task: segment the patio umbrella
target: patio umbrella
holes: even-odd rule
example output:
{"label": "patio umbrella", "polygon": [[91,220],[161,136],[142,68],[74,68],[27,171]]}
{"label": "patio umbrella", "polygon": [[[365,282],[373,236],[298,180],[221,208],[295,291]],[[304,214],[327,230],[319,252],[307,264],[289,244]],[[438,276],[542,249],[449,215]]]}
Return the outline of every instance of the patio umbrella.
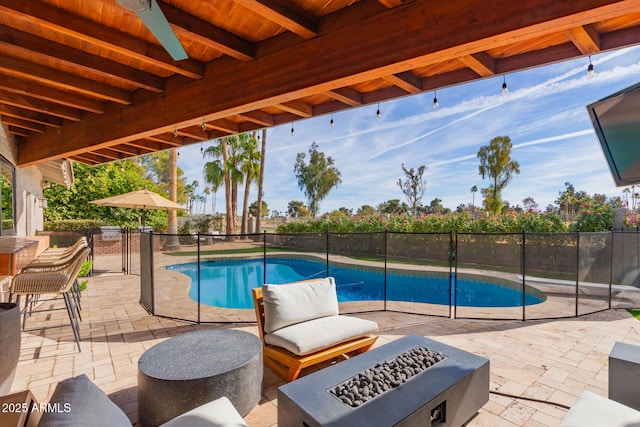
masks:
{"label": "patio umbrella", "polygon": [[106,198],[96,200],[88,202],[101,206],[119,207],[124,208],[139,209],[143,209],[143,227],[144,225],[144,210],[148,209],[167,210],[186,210],[186,208],[154,192],[144,189],[130,192]]}

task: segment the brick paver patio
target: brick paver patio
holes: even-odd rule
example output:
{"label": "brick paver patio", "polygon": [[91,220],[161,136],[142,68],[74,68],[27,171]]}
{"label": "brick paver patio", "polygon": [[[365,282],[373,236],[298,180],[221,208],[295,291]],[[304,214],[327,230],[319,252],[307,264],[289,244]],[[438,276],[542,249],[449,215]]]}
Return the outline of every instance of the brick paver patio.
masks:
{"label": "brick paver patio", "polygon": [[[491,362],[491,392],[490,400],[467,425],[474,426],[556,426],[567,410],[552,403],[570,406],[585,388],[606,397],[608,388],[608,355],[616,341],[640,345],[640,323],[623,310],[613,310],[571,319],[544,321],[492,321],[456,320],[388,312],[371,313],[361,316],[377,321],[380,327],[378,346],[410,333],[416,333],[489,358]],[[89,279],[88,289],[83,293],[82,352],[77,351],[70,327],[23,333],[20,363],[11,391],[30,388],[40,402],[47,401],[59,380],[84,373],[109,395],[128,415],[134,424],[138,422],[137,403],[137,360],[145,350],[168,337],[203,328],[236,328],[257,334],[255,324],[218,324],[196,325],[149,315],[139,304],[139,275],[100,274]],[[276,388],[283,382],[265,367],[262,402],[245,417],[250,426],[277,426]],[[28,326],[47,325],[66,318],[66,311],[58,311],[46,318],[43,313],[28,319]],[[504,394],[553,402],[545,403],[505,396]]]}

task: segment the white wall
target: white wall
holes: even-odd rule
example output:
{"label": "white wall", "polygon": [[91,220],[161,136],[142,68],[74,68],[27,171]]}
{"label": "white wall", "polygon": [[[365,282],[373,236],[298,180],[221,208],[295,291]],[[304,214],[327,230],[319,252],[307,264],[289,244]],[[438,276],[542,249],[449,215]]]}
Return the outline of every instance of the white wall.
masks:
{"label": "white wall", "polygon": [[[42,175],[38,168],[33,166],[22,168],[16,168],[14,188],[15,200],[15,209],[14,216],[16,220],[16,235],[23,236],[34,235],[37,230],[43,230],[43,213],[42,208],[38,206],[36,196],[42,194]],[[8,132],[7,126],[0,122],[0,154],[11,164],[16,165],[17,149],[13,135]]]}

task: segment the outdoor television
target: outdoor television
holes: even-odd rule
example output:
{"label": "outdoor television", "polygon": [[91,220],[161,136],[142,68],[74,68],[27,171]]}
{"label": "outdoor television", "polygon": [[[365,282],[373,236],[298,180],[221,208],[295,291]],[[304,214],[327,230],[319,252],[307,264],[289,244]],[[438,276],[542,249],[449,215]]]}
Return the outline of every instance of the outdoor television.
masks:
{"label": "outdoor television", "polygon": [[592,122],[615,182],[616,186],[625,186],[640,183],[640,83],[606,97],[587,106]]}

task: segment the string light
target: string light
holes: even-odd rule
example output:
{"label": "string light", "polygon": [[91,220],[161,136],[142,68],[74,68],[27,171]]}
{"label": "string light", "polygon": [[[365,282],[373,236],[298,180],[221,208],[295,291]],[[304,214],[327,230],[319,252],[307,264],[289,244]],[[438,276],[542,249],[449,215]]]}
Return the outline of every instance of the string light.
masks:
{"label": "string light", "polygon": [[180,152],[178,148],[177,150],[177,156],[179,159],[180,156]]}
{"label": "string light", "polygon": [[587,75],[590,79],[591,78],[593,77],[595,73],[594,71],[594,67],[591,61],[591,56],[589,56],[589,64],[587,70]]}
{"label": "string light", "polygon": [[335,124],[333,117],[333,115],[331,112],[330,127],[332,127],[333,128]]}
{"label": "string light", "polygon": [[202,125],[201,127],[203,131],[206,131],[207,129],[205,122],[205,120],[203,117]]}
{"label": "string light", "polygon": [[437,93],[434,89],[433,109],[437,109],[439,105],[437,97]]}
{"label": "string light", "polygon": [[379,120],[381,117],[380,106],[379,102],[377,105],[376,118]]}
{"label": "string light", "polygon": [[174,127],[174,131],[173,136],[177,138],[178,136],[178,134],[177,127]]}
{"label": "string light", "polygon": [[506,81],[506,75],[504,75],[503,78],[502,91],[502,95],[505,96],[508,94],[508,89]]}
{"label": "string light", "polygon": [[201,144],[200,151],[201,155],[204,155],[204,150],[202,142]]}
{"label": "string light", "polygon": [[290,133],[292,137],[293,136],[295,135],[295,130],[293,125],[293,121],[291,125],[291,129]]}

